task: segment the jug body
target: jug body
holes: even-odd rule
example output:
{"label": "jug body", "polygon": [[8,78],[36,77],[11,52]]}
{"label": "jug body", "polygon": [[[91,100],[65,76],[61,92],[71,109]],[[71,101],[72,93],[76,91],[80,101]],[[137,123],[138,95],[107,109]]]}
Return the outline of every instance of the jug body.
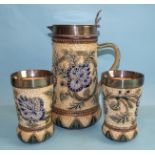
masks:
{"label": "jug body", "polygon": [[101,111],[99,104],[98,97],[99,90],[98,86],[97,65],[97,55],[98,49],[105,48],[113,48],[114,50],[115,60],[110,70],[114,70],[118,68],[120,57],[120,53],[118,48],[114,43],[109,43],[97,44],[98,34],[97,27],[99,26],[96,24],[94,25],[55,25],[48,27],[52,32],[53,48],[52,52],[53,64],[52,70],[55,76],[53,100],[52,116],[53,122],[57,125],[65,128],[74,129],[85,128],[95,124],[100,117]]}
{"label": "jug body", "polygon": [[99,119],[101,111],[98,100],[98,90],[97,67],[97,31],[95,26],[66,25],[66,26],[56,25],[58,26],[53,27],[53,59],[53,72],[55,76],[54,92],[53,96],[53,100],[52,117],[55,124],[62,127],[71,129],[84,128],[92,125]]}

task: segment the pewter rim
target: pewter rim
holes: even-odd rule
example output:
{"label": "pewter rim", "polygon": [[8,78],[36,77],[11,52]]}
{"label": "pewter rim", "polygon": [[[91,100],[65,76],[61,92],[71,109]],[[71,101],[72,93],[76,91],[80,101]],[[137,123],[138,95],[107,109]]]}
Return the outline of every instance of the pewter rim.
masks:
{"label": "pewter rim", "polygon": [[47,28],[51,30],[53,34],[53,37],[78,37],[81,38],[79,37],[83,38],[82,37],[86,38],[90,39],[88,38],[97,37],[98,35],[97,26],[95,25],[78,25],[75,24],[71,25],[56,25],[48,26]]}
{"label": "pewter rim", "polygon": [[17,88],[36,88],[45,87],[50,85],[53,84],[53,76],[52,72],[51,72],[47,70],[40,70],[33,69],[29,70],[24,70],[18,71],[14,73],[11,74],[10,79],[11,77],[11,82],[12,86],[16,87]]}
{"label": "pewter rim", "polygon": [[141,73],[133,71],[121,70],[114,70],[112,71],[113,70],[102,73],[101,84],[103,84],[109,87],[117,88],[122,89],[129,89],[141,87],[144,83],[144,75]]}

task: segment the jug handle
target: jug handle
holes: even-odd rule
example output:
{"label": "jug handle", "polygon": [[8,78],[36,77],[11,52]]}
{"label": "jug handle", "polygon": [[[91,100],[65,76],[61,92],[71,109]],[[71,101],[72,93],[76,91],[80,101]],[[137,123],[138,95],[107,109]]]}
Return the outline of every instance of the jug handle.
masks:
{"label": "jug handle", "polygon": [[[98,49],[107,48],[113,48],[114,49],[115,59],[113,64],[109,70],[116,70],[118,68],[120,60],[120,51],[118,47],[118,46],[113,43],[108,42],[110,43],[106,43],[98,44],[97,47]],[[102,93],[101,92],[101,80],[98,84],[98,94]]]}
{"label": "jug handle", "polygon": [[108,42],[110,43],[106,43],[98,44],[97,47],[98,49],[107,48],[113,48],[114,49],[115,59],[113,64],[109,70],[116,70],[118,68],[120,60],[120,51],[118,47],[118,46],[113,43]]}

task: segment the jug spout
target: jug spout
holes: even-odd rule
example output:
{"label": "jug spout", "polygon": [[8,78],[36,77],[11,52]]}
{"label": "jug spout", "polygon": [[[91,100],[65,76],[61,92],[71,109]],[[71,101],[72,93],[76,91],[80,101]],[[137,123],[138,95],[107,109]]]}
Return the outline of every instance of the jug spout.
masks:
{"label": "jug spout", "polygon": [[53,31],[53,26],[47,26],[48,29],[52,31]]}

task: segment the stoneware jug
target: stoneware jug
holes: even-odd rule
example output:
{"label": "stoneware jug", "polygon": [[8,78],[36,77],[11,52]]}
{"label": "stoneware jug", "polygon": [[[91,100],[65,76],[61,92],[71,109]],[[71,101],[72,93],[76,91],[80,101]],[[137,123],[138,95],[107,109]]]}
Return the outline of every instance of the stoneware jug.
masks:
{"label": "stoneware jug", "polygon": [[99,17],[99,12],[96,17],[94,25],[55,25],[47,27],[52,30],[53,52],[53,66],[52,70],[55,77],[54,87],[53,102],[52,114],[53,122],[58,126],[70,129],[78,129],[87,127],[93,125],[100,117],[101,112],[98,99],[98,88],[97,65],[97,50],[103,48],[113,48],[115,55],[115,59],[114,63],[110,69],[116,69],[119,63],[120,55],[118,47],[112,43],[97,44],[98,34],[98,30],[97,32]]}

